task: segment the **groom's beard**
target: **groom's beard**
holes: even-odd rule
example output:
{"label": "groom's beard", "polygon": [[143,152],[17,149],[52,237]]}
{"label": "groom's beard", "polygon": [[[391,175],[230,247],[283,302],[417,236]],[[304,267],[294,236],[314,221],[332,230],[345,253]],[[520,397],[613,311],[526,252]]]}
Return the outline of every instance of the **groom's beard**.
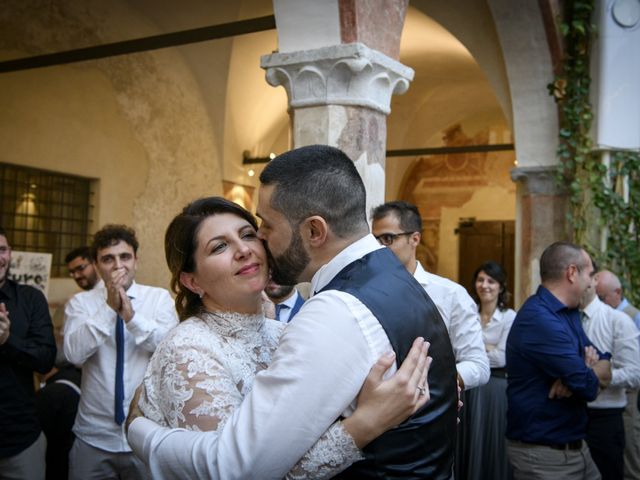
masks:
{"label": "groom's beard", "polygon": [[269,254],[271,271],[271,277],[274,282],[281,285],[294,285],[300,282],[298,278],[310,262],[310,258],[303,245],[301,235],[297,232],[293,232],[291,241],[285,252],[278,256],[274,256],[267,248]]}

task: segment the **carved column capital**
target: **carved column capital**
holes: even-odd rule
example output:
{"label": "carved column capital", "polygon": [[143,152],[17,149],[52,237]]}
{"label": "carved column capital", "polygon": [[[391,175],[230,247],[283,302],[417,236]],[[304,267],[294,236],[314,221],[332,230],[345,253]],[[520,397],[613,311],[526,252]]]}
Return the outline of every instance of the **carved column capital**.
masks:
{"label": "carved column capital", "polygon": [[290,108],[333,105],[354,106],[366,107],[387,115],[390,111],[391,95],[405,93],[414,75],[413,70],[383,54],[360,43],[338,45],[311,50],[266,55],[261,58],[261,67],[266,70],[266,81],[273,86],[283,86],[287,92]]}
{"label": "carved column capital", "polygon": [[526,194],[557,195],[561,195],[565,193],[564,188],[558,182],[556,178],[557,166],[535,166],[533,167],[516,167],[511,170],[511,177],[514,182],[520,182],[526,189]]}

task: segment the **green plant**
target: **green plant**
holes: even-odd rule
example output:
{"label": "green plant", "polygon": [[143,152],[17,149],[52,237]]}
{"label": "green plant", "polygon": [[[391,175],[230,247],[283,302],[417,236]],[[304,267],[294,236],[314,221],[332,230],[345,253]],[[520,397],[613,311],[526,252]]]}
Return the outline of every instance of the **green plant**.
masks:
{"label": "green plant", "polygon": [[593,116],[589,99],[590,82],[589,67],[591,41],[597,31],[591,19],[594,7],[594,0],[573,0],[565,3],[564,20],[559,28],[564,40],[565,52],[561,73],[549,87],[550,94],[555,98],[560,110],[560,121],[557,178],[567,191],[569,206],[567,217],[573,241],[586,247],[598,262],[618,274],[626,288],[626,295],[634,303],[640,303],[640,241],[638,229],[640,225],[640,154],[636,152],[611,151],[609,168],[602,162],[602,152],[594,151],[590,133]]}

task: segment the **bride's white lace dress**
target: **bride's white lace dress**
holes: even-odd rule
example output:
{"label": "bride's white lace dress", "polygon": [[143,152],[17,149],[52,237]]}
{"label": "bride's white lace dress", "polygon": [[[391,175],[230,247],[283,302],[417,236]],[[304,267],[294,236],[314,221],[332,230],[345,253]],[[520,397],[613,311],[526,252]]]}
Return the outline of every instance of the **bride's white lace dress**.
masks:
{"label": "bride's white lace dress", "polygon": [[[147,418],[167,427],[204,431],[216,430],[222,427],[252,387],[255,374],[269,366],[284,324],[265,318],[262,314],[252,315],[224,312],[207,312],[182,322],[162,341],[151,358],[143,382],[144,387],[139,404],[141,410]],[[354,462],[364,457],[340,422],[335,422],[289,473],[286,478],[292,479],[307,478],[319,479],[332,477]]]}

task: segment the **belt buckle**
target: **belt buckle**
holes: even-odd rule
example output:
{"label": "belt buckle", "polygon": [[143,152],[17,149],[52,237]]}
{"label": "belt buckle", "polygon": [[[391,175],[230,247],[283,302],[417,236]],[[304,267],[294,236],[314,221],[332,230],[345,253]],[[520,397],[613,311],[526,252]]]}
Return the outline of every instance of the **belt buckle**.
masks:
{"label": "belt buckle", "polygon": [[563,444],[554,444],[550,445],[549,444],[550,448],[563,451],[572,450],[580,450],[582,447],[582,440],[578,440],[576,441],[570,442]]}

